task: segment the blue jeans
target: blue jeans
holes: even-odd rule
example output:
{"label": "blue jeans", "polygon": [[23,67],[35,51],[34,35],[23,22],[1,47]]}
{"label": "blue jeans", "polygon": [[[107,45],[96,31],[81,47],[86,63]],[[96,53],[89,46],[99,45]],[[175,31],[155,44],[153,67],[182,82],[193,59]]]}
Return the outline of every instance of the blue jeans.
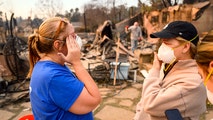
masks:
{"label": "blue jeans", "polygon": [[138,40],[137,39],[135,40],[131,40],[131,49],[133,53],[135,49],[137,49],[138,44]]}

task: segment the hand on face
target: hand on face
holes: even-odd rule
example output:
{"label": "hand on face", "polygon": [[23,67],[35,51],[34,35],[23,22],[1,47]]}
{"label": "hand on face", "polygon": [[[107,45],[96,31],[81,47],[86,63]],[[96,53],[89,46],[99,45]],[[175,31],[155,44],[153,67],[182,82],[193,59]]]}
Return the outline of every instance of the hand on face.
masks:
{"label": "hand on face", "polygon": [[160,61],[156,52],[154,52],[154,59],[152,68],[156,69],[160,71],[161,67],[162,61]]}
{"label": "hand on face", "polygon": [[76,62],[80,62],[80,56],[81,56],[80,52],[80,48],[76,41],[73,37],[74,36],[70,35],[66,38],[67,52],[67,54],[65,55],[62,53],[58,53],[62,58],[64,61],[69,63],[74,64]]}

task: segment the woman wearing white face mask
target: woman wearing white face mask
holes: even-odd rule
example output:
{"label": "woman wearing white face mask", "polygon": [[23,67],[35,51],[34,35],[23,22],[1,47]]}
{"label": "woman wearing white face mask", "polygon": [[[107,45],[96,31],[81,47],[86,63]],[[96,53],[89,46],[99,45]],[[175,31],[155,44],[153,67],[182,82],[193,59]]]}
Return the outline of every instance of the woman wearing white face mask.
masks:
{"label": "woman wearing white face mask", "polygon": [[195,58],[197,63],[198,63],[200,69],[199,69],[204,81],[204,83],[206,86],[208,100],[213,104],[213,30],[212,30],[204,37],[198,45],[197,50],[197,54]]}
{"label": "woman wearing white face mask", "polygon": [[[81,54],[80,50],[81,44],[81,39],[75,33],[73,25],[67,20],[63,18],[56,17],[46,19],[40,26],[38,30],[34,33],[28,37],[29,61],[30,67],[29,72],[27,77],[30,78],[30,100],[32,108],[33,115],[35,120],[94,120],[93,114],[93,110],[98,106],[101,101],[101,95],[99,91],[98,87],[88,72],[84,67],[80,60]],[[69,69],[66,63],[70,64],[75,72],[75,74]]]}
{"label": "woman wearing white face mask", "polygon": [[196,47],[199,37],[196,29],[191,23],[183,21],[174,21],[164,27],[162,31],[151,34],[150,37],[155,38],[161,38],[162,44],[159,49],[157,55],[155,52],[155,55],[152,68],[150,69],[149,74],[145,79],[143,84],[142,95],[141,99],[137,106],[135,115],[134,120],[167,120],[165,113],[166,110],[174,109],[178,109],[183,119],[198,120],[200,115],[205,112],[206,108],[206,92],[205,87],[202,82],[201,76],[198,72],[196,61],[194,59],[196,52]]}

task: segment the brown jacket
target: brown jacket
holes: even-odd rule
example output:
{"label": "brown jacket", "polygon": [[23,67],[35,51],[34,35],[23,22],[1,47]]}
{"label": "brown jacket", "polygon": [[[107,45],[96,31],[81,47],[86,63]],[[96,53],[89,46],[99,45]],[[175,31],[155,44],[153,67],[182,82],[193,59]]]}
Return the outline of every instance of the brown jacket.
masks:
{"label": "brown jacket", "polygon": [[200,75],[198,73],[197,65],[195,61],[193,60],[181,60],[183,61],[178,61],[171,70],[165,77],[164,79],[159,79],[163,77],[160,75],[160,71],[154,70],[156,69],[151,69],[149,72],[149,76],[144,80],[142,92],[142,97],[136,108],[136,114],[134,118],[134,120],[167,120],[164,112],[168,109],[171,109],[178,108],[183,118],[189,118],[192,120],[199,120],[199,116],[206,111],[206,90]]}

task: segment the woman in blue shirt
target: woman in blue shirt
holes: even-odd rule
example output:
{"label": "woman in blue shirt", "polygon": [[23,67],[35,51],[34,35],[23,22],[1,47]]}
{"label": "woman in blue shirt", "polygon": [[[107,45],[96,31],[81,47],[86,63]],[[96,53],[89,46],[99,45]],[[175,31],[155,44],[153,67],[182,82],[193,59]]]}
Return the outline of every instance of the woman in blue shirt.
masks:
{"label": "woman in blue shirt", "polygon": [[[59,17],[54,17],[46,20],[42,23],[37,31],[28,38],[29,56],[30,67],[28,77],[31,78],[30,83],[30,98],[32,109],[33,115],[36,120],[93,120],[93,116],[92,112],[97,106],[101,101],[101,97],[100,93],[96,84],[92,78],[82,64],[80,60],[80,48],[76,40],[76,35],[74,32],[74,27],[66,20]],[[75,76],[70,70],[65,63],[71,64],[74,71],[75,71]]]}

